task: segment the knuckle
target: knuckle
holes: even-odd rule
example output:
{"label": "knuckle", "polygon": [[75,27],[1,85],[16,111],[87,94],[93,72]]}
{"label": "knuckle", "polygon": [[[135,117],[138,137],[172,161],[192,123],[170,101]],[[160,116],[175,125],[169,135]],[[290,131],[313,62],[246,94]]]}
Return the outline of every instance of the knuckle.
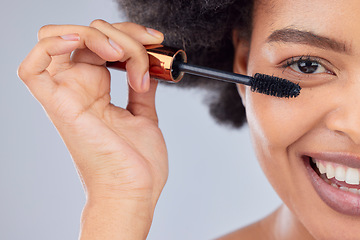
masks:
{"label": "knuckle", "polygon": [[40,40],[47,36],[48,31],[49,33],[49,29],[50,29],[54,26],[52,25],[45,25],[41,27],[38,32],[38,40]]}
{"label": "knuckle", "polygon": [[25,81],[29,75],[29,71],[27,69],[23,64],[24,63],[21,63],[18,68],[17,70],[17,74],[19,78],[23,81]]}
{"label": "knuckle", "polygon": [[136,45],[135,43],[133,48],[134,54],[132,54],[136,57],[142,57],[142,58],[146,57],[146,60],[148,55],[147,51],[143,45],[137,42]]}
{"label": "knuckle", "polygon": [[[130,55],[129,53],[128,63],[129,61],[129,66],[133,66],[130,68],[134,69],[134,68],[138,70],[141,69],[145,69],[149,67],[149,60],[148,55],[146,50],[142,45],[141,47],[134,49],[133,48]],[[129,68],[128,70],[130,70]]]}
{"label": "knuckle", "polygon": [[148,55],[147,51],[143,45],[139,44],[138,43],[138,48],[139,52],[138,50],[139,54],[140,54],[146,57],[148,56]]}
{"label": "knuckle", "polygon": [[99,27],[105,24],[106,22],[104,20],[100,19],[96,19],[94,20],[90,23],[90,27],[95,27],[93,28]]}
{"label": "knuckle", "polygon": [[139,59],[143,59],[148,61],[148,54],[146,48],[140,43],[136,41],[131,41],[131,44],[128,44],[124,50],[128,53],[127,54],[126,58],[129,60],[134,61],[138,61]]}

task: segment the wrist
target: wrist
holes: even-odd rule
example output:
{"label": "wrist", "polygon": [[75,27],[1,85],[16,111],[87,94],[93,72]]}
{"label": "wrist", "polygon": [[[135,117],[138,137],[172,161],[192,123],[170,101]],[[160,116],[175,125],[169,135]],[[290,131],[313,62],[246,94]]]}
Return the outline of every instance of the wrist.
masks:
{"label": "wrist", "polygon": [[80,239],[84,240],[101,239],[105,240],[110,239],[127,239],[131,240],[146,239],[151,226],[154,210],[153,204],[150,202],[141,200],[139,201],[133,200],[103,199],[89,199],[88,200],[83,210],[81,218],[81,228]]}

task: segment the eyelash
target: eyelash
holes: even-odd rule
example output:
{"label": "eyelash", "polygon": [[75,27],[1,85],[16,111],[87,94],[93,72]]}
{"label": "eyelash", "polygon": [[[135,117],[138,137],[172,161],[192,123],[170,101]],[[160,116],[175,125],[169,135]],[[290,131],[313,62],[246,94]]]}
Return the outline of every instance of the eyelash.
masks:
{"label": "eyelash", "polygon": [[[283,72],[294,64],[298,63],[302,61],[307,61],[315,63],[323,67],[326,71],[326,73],[334,75],[334,73],[327,68],[326,65],[322,59],[318,57],[314,57],[309,55],[302,55],[304,56],[296,57],[292,57],[289,59],[284,63],[280,66],[283,70]],[[301,73],[304,74],[306,73]],[[312,74],[307,74],[310,75]]]}
{"label": "eyelash", "polygon": [[319,58],[308,56],[310,55],[302,55],[304,56],[296,57],[292,57],[289,59],[287,59],[285,63],[281,65],[282,68],[286,68],[291,66],[292,65],[301,61],[309,61],[314,62],[318,64],[321,64]]}

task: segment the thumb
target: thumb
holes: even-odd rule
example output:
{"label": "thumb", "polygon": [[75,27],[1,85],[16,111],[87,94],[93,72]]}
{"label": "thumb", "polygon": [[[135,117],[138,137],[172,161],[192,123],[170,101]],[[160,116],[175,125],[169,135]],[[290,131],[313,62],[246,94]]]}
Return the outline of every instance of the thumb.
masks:
{"label": "thumb", "polygon": [[155,106],[155,95],[158,83],[158,81],[154,79],[151,78],[150,82],[150,86],[148,91],[144,93],[138,93],[134,91],[135,90],[130,87],[129,88],[129,93],[127,109],[129,111],[135,116],[142,116],[154,121],[157,125],[158,119]]}

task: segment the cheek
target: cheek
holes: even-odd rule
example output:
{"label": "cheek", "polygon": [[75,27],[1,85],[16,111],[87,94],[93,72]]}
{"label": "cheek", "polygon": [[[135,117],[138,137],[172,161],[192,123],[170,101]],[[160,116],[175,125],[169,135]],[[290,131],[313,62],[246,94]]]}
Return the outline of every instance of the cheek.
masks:
{"label": "cheek", "polygon": [[[269,148],[278,148],[285,149],[297,140],[317,124],[319,124],[322,114],[319,112],[320,106],[314,103],[313,93],[307,91],[305,94],[305,90],[299,97],[292,99],[277,98],[268,96],[262,94],[254,93],[247,89],[246,98],[246,109],[248,121],[252,136],[256,143]],[[324,107],[322,110],[326,111]]]}
{"label": "cheek", "polygon": [[300,147],[295,143],[305,135],[310,132],[318,126],[321,126],[323,117],[329,109],[325,106],[321,106],[313,103],[319,100],[315,93],[310,90],[302,91],[299,97],[292,99],[287,99],[271,97],[263,94],[254,93],[247,89],[245,93],[245,104],[248,123],[257,159],[269,181],[282,200],[289,206],[294,206],[293,196],[297,196],[294,179],[294,169],[298,169],[300,163],[294,153]]}

